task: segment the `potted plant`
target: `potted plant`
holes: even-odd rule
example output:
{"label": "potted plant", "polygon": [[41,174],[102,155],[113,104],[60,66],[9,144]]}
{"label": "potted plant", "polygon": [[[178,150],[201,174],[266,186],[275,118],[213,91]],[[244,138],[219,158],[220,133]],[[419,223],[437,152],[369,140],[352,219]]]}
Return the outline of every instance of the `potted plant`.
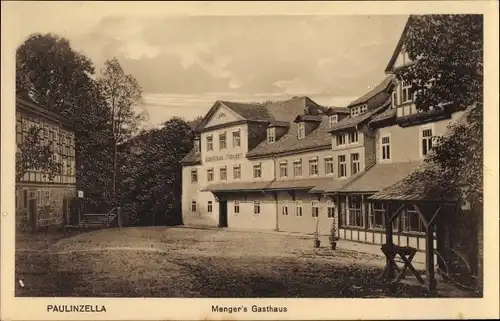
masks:
{"label": "potted plant", "polygon": [[332,250],[334,250],[336,249],[336,245],[338,240],[337,232],[337,228],[335,222],[332,222],[332,225],[330,230],[329,239],[331,246]]}
{"label": "potted plant", "polygon": [[314,235],[315,236],[314,241],[314,247],[319,249],[321,242],[319,239],[319,221],[320,220],[316,219],[316,229]]}

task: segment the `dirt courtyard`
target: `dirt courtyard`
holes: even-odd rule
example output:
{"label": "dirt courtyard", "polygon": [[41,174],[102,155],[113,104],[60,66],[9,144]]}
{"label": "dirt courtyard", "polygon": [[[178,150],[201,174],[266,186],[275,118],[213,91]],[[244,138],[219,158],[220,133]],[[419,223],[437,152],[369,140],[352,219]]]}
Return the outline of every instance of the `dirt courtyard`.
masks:
{"label": "dirt courtyard", "polygon": [[425,297],[425,291],[419,287],[400,286],[391,289],[379,277],[385,262],[383,256],[353,251],[340,247],[333,251],[324,243],[320,249],[313,249],[312,237],[284,234],[167,227],[135,227],[119,229],[106,229],[65,236],[26,235],[16,240],[16,280],[22,280],[23,287],[16,281],[16,296],[177,297],[406,297]]}

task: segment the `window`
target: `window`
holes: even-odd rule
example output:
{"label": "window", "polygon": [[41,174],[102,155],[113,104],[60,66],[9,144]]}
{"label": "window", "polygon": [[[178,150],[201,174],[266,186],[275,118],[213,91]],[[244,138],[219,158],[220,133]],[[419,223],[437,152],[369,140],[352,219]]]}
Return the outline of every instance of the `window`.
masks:
{"label": "window", "polygon": [[333,162],[333,158],[332,157],[328,157],[324,159],[325,165],[325,174],[333,174],[334,168]]}
{"label": "window", "polygon": [[258,201],[254,201],[254,214],[260,214],[260,202]]}
{"label": "window", "polygon": [[196,212],[197,210],[197,205],[196,201],[192,201],[191,204],[191,212]]}
{"label": "window", "polygon": [[372,228],[376,228],[374,229],[381,228],[379,229],[385,228],[385,211],[384,204],[381,202],[374,202],[370,204],[372,208],[369,217],[369,227]]}
{"label": "window", "polygon": [[422,156],[426,156],[432,148],[432,128],[424,128],[426,129],[422,129],[421,133],[422,137]]}
{"label": "window", "polygon": [[239,201],[234,201],[234,212],[235,214],[239,214],[240,212],[240,206]]}
{"label": "window", "polygon": [[240,131],[235,131],[232,133],[233,147],[239,147],[241,146],[241,142]]}
{"label": "window", "polygon": [[44,190],[43,197],[44,197],[43,202],[44,205],[50,205],[50,199],[51,191],[49,190]]}
{"label": "window", "polygon": [[361,208],[362,204],[360,196],[349,196],[348,199],[348,213],[349,225],[352,226],[359,227],[363,227],[364,225],[363,217]]}
{"label": "window", "polygon": [[207,151],[213,151],[213,137],[211,135],[206,137],[207,145]]}
{"label": "window", "polygon": [[351,154],[351,175],[355,175],[360,172],[360,168],[359,153],[354,153],[356,154]]}
{"label": "window", "polygon": [[275,128],[273,127],[267,129],[267,139],[268,143],[274,143],[275,141]]}
{"label": "window", "polygon": [[261,178],[261,165],[259,164],[257,164],[253,166],[254,179],[255,178]]}
{"label": "window", "polygon": [[367,112],[367,106],[365,103],[363,106],[362,104],[359,108],[359,114],[363,114]]}
{"label": "window", "polygon": [[396,91],[392,91],[391,96],[391,107],[394,108],[397,106],[397,93]]}
{"label": "window", "polygon": [[358,132],[356,131],[354,131],[349,133],[349,143],[357,143],[358,141]]}
{"label": "window", "polygon": [[300,160],[296,160],[298,161],[294,161],[294,176],[296,177],[298,177],[302,176],[302,161]]}
{"label": "window", "polygon": [[338,146],[346,144],[346,134],[344,133],[342,134],[338,134],[336,137],[337,142],[337,146]]}
{"label": "window", "polygon": [[402,92],[401,90],[402,96],[402,100],[401,102],[402,104],[411,102],[412,100],[412,94],[411,90],[412,84],[404,81],[402,81]]}
{"label": "window", "polygon": [[401,231],[406,232],[415,232],[419,233],[421,232],[425,232],[425,227],[420,218],[416,210],[412,209],[406,209],[401,213],[400,217]]}
{"label": "window", "polygon": [[351,116],[355,116],[359,114],[359,107],[355,106],[357,107],[352,107],[351,110]]}
{"label": "window", "polygon": [[287,177],[287,162],[281,162],[279,166],[280,168],[280,177]]}
{"label": "window", "polygon": [[30,198],[29,197],[28,190],[24,189],[23,191],[22,200],[22,206],[23,204],[22,208],[24,209],[27,209],[28,207],[28,203]]}
{"label": "window", "polygon": [[207,211],[208,213],[212,213],[213,209],[213,205],[212,201],[208,201],[207,207]]}
{"label": "window", "polygon": [[214,180],[214,173],[213,169],[208,169],[207,172],[207,181],[209,181],[209,182]]}
{"label": "window", "polygon": [[314,200],[311,204],[311,209],[312,217],[316,217],[315,218],[319,217],[319,202],[315,201]]}
{"label": "window", "polygon": [[197,139],[195,139],[194,142],[194,146],[195,152],[198,152],[196,153],[200,152],[200,141]]}
{"label": "window", "polygon": [[382,154],[382,160],[390,160],[391,156],[390,151],[390,138],[389,136],[385,136],[381,138]]}
{"label": "window", "polygon": [[302,214],[302,202],[300,201],[296,201],[296,216],[300,216],[301,218]]}
{"label": "window", "polygon": [[305,138],[305,125],[302,121],[301,123],[298,123],[298,139],[302,139]]}
{"label": "window", "polygon": [[288,216],[288,204],[287,202],[283,202],[282,205],[282,215],[284,216]]}
{"label": "window", "polygon": [[329,126],[331,127],[338,122],[338,115],[331,115],[329,118]]}
{"label": "window", "polygon": [[196,169],[192,169],[194,170],[191,170],[191,181],[192,183],[196,183],[198,180],[197,170]]}
{"label": "window", "polygon": [[233,179],[241,179],[241,165],[238,165],[233,167]]}
{"label": "window", "polygon": [[327,203],[327,217],[330,218],[334,218],[335,214],[335,210],[334,203],[330,200],[328,200]]}
{"label": "window", "polygon": [[309,160],[309,175],[312,176],[318,175],[318,160],[316,159],[311,159],[313,160]]}
{"label": "window", "polygon": [[346,163],[346,159],[345,155],[339,155],[338,158],[338,169],[339,177],[345,177],[347,176]]}
{"label": "window", "polygon": [[226,137],[226,133],[222,133],[220,134],[219,135],[219,149],[226,149],[227,147]]}
{"label": "window", "polygon": [[227,180],[227,167],[223,167],[221,168],[220,169],[220,180]]}

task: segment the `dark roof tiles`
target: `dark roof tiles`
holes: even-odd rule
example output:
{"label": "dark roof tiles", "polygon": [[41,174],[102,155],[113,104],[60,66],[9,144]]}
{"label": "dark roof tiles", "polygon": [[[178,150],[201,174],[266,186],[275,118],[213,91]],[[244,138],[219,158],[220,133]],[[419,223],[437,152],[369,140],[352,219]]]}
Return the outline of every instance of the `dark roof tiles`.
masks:
{"label": "dark roof tiles", "polygon": [[381,92],[385,91],[392,84],[394,80],[394,76],[390,75],[391,76],[388,76],[380,83],[371,90],[362,96],[358,98],[349,104],[348,107],[356,106],[357,105],[366,103],[369,100],[374,97]]}

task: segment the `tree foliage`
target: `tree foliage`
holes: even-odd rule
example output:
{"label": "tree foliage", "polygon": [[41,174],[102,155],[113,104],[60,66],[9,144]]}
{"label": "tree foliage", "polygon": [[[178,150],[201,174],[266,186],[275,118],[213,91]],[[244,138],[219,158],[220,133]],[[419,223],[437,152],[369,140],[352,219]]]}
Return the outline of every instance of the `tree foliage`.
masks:
{"label": "tree foliage", "polygon": [[109,166],[112,147],[110,136],[111,132],[107,125],[107,121],[110,117],[103,98],[96,83],[92,78],[94,71],[94,66],[90,59],[73,49],[68,40],[57,35],[49,34],[34,34],[28,37],[18,48],[16,52],[16,90],[18,94],[29,96],[31,100],[52,111],[62,114],[73,127],[75,134],[75,146],[77,177],[77,186],[88,194],[93,194],[105,199],[110,186],[110,173]]}
{"label": "tree foliage", "polygon": [[50,145],[43,145],[41,137],[41,128],[37,127],[31,127],[28,131],[23,139],[23,143],[19,145],[19,149],[16,153],[16,181],[21,180],[26,172],[30,170],[41,172],[45,176],[51,181],[53,180],[58,173],[60,173],[61,168],[61,164],[54,160],[52,150]]}
{"label": "tree foliage", "polygon": [[430,184],[447,186],[465,192],[465,199],[473,203],[482,204],[483,198],[483,52],[483,19],[481,15],[426,15],[410,17],[403,44],[413,64],[396,72],[398,78],[412,83],[412,89],[416,94],[416,104],[418,109],[426,111],[431,107],[444,103],[452,103],[457,108],[463,110],[467,108],[466,119],[450,127],[447,135],[436,138],[437,142],[426,161],[438,165],[440,176],[435,176],[436,167],[431,167],[426,171],[413,176],[411,180],[427,180]]}
{"label": "tree foliage", "polygon": [[149,225],[180,223],[182,192],[182,166],[179,161],[191,150],[194,137],[194,133],[191,127],[183,120],[179,118],[173,118],[163,124],[163,128],[143,131],[131,140],[121,151],[127,154],[128,158],[121,158],[120,165],[121,184],[119,186],[120,201],[124,208],[129,221],[134,221]]}

